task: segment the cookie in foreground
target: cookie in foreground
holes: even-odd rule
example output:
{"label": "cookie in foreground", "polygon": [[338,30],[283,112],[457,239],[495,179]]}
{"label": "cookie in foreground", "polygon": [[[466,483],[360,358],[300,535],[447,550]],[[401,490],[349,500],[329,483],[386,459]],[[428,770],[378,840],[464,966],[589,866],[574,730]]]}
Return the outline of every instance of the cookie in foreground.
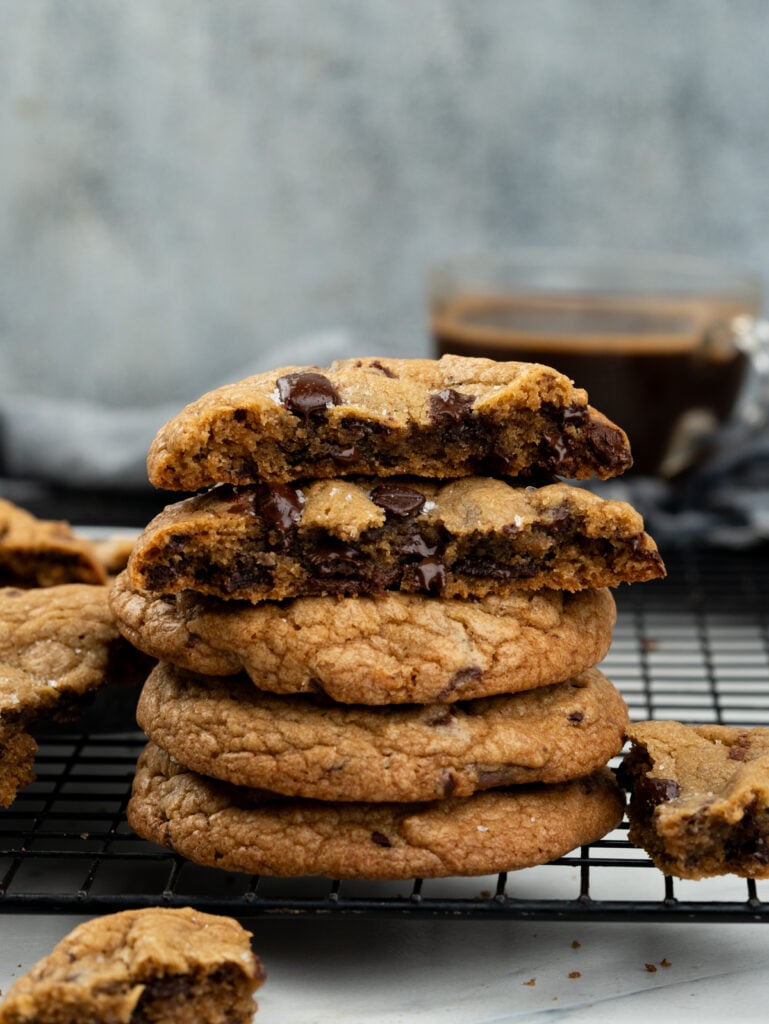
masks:
{"label": "cookie in foreground", "polygon": [[625,432],[588,405],[588,395],[555,369],[535,363],[502,362],[448,355],[439,360],[372,358],[339,360],[328,367],[289,366],[256,375],[204,394],[161,428],[150,447],[147,464],[150,481],[160,488],[195,491],[221,482],[239,485],[262,480],[285,482],[307,477],[334,477],[349,473],[382,476],[405,473],[431,477],[453,477],[491,473],[513,477],[543,471],[574,479],[617,476],[633,463]]}
{"label": "cookie in foreground", "polygon": [[695,879],[731,873],[748,878],[769,878],[769,728],[757,727],[747,728],[713,725],[690,726],[674,721],[649,721],[632,724],[627,733],[632,745],[622,764],[619,777],[629,792],[629,839],[647,852],[660,871],[682,878]]}
{"label": "cookie in foreground", "polygon": [[151,741],[140,756],[126,816],[135,833],[201,864],[228,870],[282,877],[316,875],[339,879],[393,879],[480,875],[534,866],[559,857],[577,847],[597,840],[617,826],[623,816],[624,800],[610,769],[603,769],[589,777],[561,784],[512,787],[423,804],[377,804],[327,802],[289,798],[219,782],[186,770]]}
{"label": "cookie in foreground", "polygon": [[539,487],[515,486],[495,478],[469,477],[447,482],[403,477],[394,483],[364,478],[307,481],[300,486],[219,487],[168,506],[150,522],[136,543],[126,570],[134,588],[167,595],[188,590],[226,599],[281,600],[297,596],[378,594],[390,590],[462,598],[511,593],[514,589],[561,589],[571,591],[644,581],[665,576],[663,561],[638,512],[626,502],[606,499],[566,482]]}
{"label": "cookie in foreground", "polygon": [[447,797],[464,797],[485,789],[535,782],[561,782],[588,775],[620,752],[628,719],[622,695],[595,667],[568,681],[530,691],[450,704],[382,706],[341,705],[308,696],[279,696],[261,692],[243,678],[219,679],[193,674],[163,663],[154,669],[142,690],[136,719],[149,737],[188,769],[238,785],[320,800],[380,802],[429,801]]}
{"label": "cookie in foreground", "polygon": [[251,935],[232,918],[202,913],[189,908],[150,908],[120,912],[84,922],[63,938],[48,955],[14,983],[0,1005],[0,1024],[148,1024],[152,1021],[175,1024],[249,1024],[257,1007],[253,993],[262,985],[265,976],[259,960],[251,950]]}
{"label": "cookie in foreground", "polygon": [[572,593],[552,590],[522,591],[468,602],[389,591],[377,597],[301,597],[283,602],[225,601],[188,592],[166,597],[133,589],[125,572],[111,586],[110,603],[121,631],[131,644],[153,657],[210,676],[230,676],[245,672],[260,689],[276,693],[324,693],[338,702],[374,705],[455,701],[530,689],[558,682],[601,662],[609,649],[617,612],[613,596],[607,588]]}

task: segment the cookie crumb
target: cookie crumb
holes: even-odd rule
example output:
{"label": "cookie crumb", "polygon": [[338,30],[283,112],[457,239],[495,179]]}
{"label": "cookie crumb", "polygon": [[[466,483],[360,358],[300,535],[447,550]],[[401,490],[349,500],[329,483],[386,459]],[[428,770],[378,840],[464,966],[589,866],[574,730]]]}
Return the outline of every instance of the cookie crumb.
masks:
{"label": "cookie crumb", "polygon": [[646,971],[650,973],[655,973],[657,970],[657,966],[652,963],[646,963],[645,966]]}
{"label": "cookie crumb", "polygon": [[581,942],[580,944],[579,940],[574,939],[571,943],[571,948],[573,949],[577,949],[581,947]]}
{"label": "cookie crumb", "polygon": [[580,971],[571,971],[567,976],[571,979],[576,979],[581,977],[582,976]]}
{"label": "cookie crumb", "polygon": [[522,983],[523,985],[527,986],[532,987],[536,985],[536,978],[532,978],[527,981]]}
{"label": "cookie crumb", "polygon": [[672,966],[672,963],[665,958],[664,958],[660,961],[660,965],[664,968],[668,968],[668,967]]}

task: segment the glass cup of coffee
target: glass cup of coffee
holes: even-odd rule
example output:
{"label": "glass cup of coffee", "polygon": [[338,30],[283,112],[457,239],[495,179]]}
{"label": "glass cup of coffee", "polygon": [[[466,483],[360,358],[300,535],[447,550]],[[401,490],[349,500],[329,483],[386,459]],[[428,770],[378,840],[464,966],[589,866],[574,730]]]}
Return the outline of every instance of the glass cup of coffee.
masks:
{"label": "glass cup of coffee", "polygon": [[762,296],[758,280],[747,273],[709,261],[682,256],[646,253],[544,249],[472,256],[449,260],[434,268],[429,281],[429,314],[434,353],[539,362],[555,367],[588,392],[590,403],[628,432],[634,459],[633,473],[675,479],[741,445],[767,424],[769,404],[769,325],[760,318]]}

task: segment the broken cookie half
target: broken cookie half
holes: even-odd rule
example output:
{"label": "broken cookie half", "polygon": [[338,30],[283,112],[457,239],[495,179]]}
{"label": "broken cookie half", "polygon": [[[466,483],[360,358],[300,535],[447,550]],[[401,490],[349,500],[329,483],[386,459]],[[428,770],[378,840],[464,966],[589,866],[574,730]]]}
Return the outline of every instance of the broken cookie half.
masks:
{"label": "broken cookie half", "polygon": [[648,721],[633,724],[627,731],[632,745],[619,770],[620,781],[630,794],[628,813],[630,840],[646,851],[659,870],[681,878],[696,879],[732,873],[747,878],[769,878],[769,727],[742,728],[717,725],[686,725],[673,721]]}
{"label": "broken cookie half", "polygon": [[146,908],[103,916],[81,924],[61,940],[50,953],[14,983],[0,1006],[0,1024],[99,1024],[108,1020],[117,1024],[146,1024],[154,1020],[167,1024],[247,1024],[257,1009],[253,993],[262,985],[265,977],[260,961],[251,949],[251,934],[232,918],[202,913],[189,908]]}

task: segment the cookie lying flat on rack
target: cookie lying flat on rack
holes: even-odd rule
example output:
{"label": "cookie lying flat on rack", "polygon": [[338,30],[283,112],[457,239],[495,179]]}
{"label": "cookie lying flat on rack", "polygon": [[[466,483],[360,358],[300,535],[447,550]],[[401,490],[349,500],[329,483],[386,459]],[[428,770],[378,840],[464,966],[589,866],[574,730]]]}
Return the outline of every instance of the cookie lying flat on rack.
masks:
{"label": "cookie lying flat on rack", "polygon": [[129,824],[140,836],[171,849],[195,862],[228,870],[279,876],[319,875],[334,878],[388,879],[488,874],[542,864],[605,835],[621,821],[624,801],[610,770],[604,769],[587,778],[561,784],[512,787],[423,804],[378,804],[323,802],[281,797],[212,780],[186,770],[151,742],[139,758],[127,814]]}
{"label": "cookie lying flat on rack", "polygon": [[105,915],[82,923],[62,939],[47,956],[14,983],[0,1005],[0,1024],[89,1024],[161,1021],[165,1024],[250,1024],[257,1007],[253,994],[264,982],[264,972],[250,945],[251,934],[232,918],[199,912],[189,908],[148,908]]}
{"label": "cookie lying flat on rack", "polygon": [[150,523],[137,541],[126,568],[133,587],[150,592],[170,594],[188,590],[224,598],[239,598],[254,602],[324,594],[359,595],[395,590],[449,597],[477,597],[545,587],[572,591],[663,577],[665,568],[653,540],[644,531],[642,517],[628,503],[604,499],[579,487],[560,482],[540,487],[515,487],[495,478],[468,477],[444,483],[410,477],[390,483],[368,478],[314,480],[298,485],[260,485],[244,488],[219,487],[168,506]]}
{"label": "cookie lying flat on rack", "polygon": [[59,584],[72,583],[103,584],[107,579],[107,573],[91,542],[77,536],[66,522],[39,519],[6,499],[0,499],[0,586],[47,587]]}
{"label": "cookie lying flat on rack", "polygon": [[151,739],[188,769],[238,785],[322,800],[355,801],[427,801],[452,796],[463,797],[484,789],[535,782],[562,782],[592,773],[621,751],[628,719],[624,701],[614,686],[595,668],[568,681],[519,694],[504,695],[453,704],[386,706],[338,705],[304,696],[286,697],[263,693],[242,678],[214,679],[160,664],[151,672],[138,702],[137,721]]}
{"label": "cookie lying flat on rack", "polygon": [[650,721],[633,724],[627,731],[632,745],[622,764],[620,778],[630,793],[629,816],[629,839],[648,853],[655,865],[668,874],[694,879],[730,873],[749,878],[769,878],[769,728],[743,728],[713,725],[689,726],[673,721]]}
{"label": "cookie lying flat on rack", "polygon": [[445,702],[529,689],[558,682],[601,661],[609,649],[617,609],[609,589],[568,592],[545,590],[520,592],[466,602],[391,591],[377,597],[316,597],[255,604],[204,597],[188,592],[171,597],[149,595],[132,588],[126,573],[121,573],[110,590],[110,601],[121,632],[134,646],[154,657],[213,677],[247,673],[259,688],[276,693],[321,692],[342,703],[383,704]]}
{"label": "cookie lying flat on rack", "polygon": [[148,658],[133,648],[120,634],[109,606],[106,586],[82,584],[62,584],[58,586],[34,589],[0,588],[0,805],[9,806],[19,788],[33,780],[32,764],[37,745],[30,734],[45,722],[75,717],[89,696],[108,683],[140,683],[151,665]]}
{"label": "cookie lying flat on rack", "polygon": [[633,463],[625,433],[588,405],[587,393],[555,370],[540,364],[445,356],[439,360],[374,358],[340,360],[327,367],[289,366],[245,379],[202,395],[161,428],[150,447],[147,464],[150,481],[160,488],[195,491],[218,483],[245,484],[261,480],[285,482],[307,477],[334,477],[350,473],[383,476],[403,473],[431,477],[451,477],[490,473],[512,476],[544,471],[571,478],[608,477],[624,472]]}

